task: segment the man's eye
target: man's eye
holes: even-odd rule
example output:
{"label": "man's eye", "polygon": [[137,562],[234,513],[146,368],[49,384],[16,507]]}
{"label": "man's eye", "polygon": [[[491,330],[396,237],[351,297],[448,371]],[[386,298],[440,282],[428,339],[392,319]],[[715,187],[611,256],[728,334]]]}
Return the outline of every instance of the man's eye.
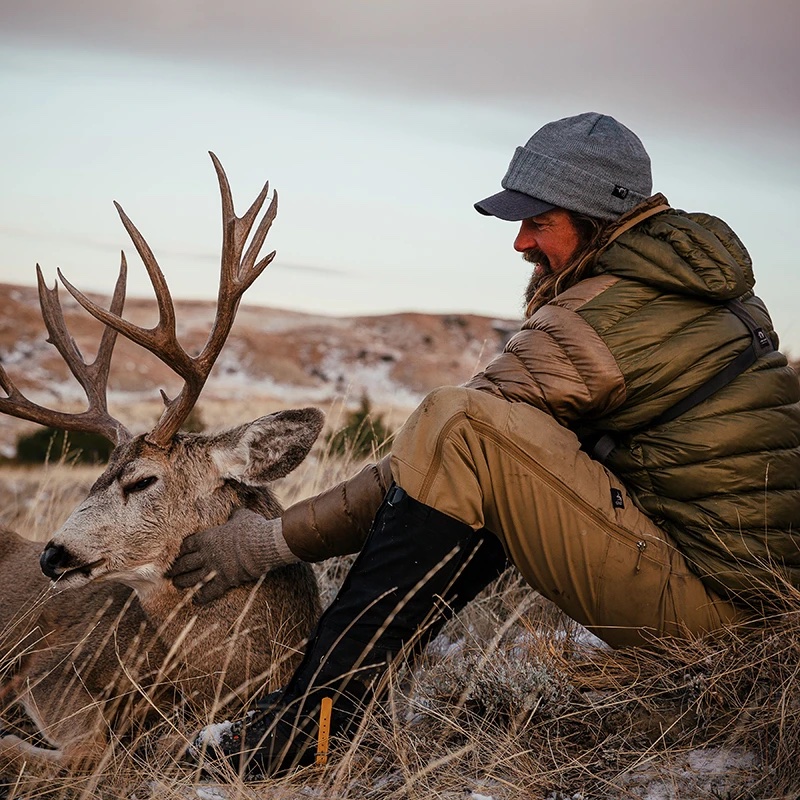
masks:
{"label": "man's eye", "polygon": [[156,482],[157,478],[154,476],[148,476],[128,485],[124,486],[123,490],[126,495],[144,490]]}

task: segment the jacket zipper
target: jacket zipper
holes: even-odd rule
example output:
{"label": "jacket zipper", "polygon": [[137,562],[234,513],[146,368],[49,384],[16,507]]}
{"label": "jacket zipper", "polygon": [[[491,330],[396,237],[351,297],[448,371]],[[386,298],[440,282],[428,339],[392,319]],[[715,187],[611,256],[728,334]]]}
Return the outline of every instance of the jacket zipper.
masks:
{"label": "jacket zipper", "polygon": [[635,568],[635,572],[639,574],[641,561],[643,553],[647,546],[647,542],[643,540],[636,541],[636,546],[639,551]]}

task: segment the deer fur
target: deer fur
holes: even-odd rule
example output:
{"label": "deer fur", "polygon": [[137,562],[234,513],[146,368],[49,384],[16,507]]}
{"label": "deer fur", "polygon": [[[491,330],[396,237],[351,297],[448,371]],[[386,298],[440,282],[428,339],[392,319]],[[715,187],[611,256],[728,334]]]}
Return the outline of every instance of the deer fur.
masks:
{"label": "deer fur", "polygon": [[[60,548],[63,573],[51,588],[38,568],[38,546],[0,528],[0,582],[18,588],[16,598],[6,595],[0,612],[2,673],[0,757],[70,767],[95,763],[107,746],[107,726],[124,735],[132,722],[130,710],[135,699],[169,714],[177,696],[199,714],[246,701],[254,694],[280,687],[292,672],[320,610],[317,585],[309,565],[301,563],[270,572],[258,585],[238,587],[206,606],[191,604],[191,591],[177,590],[164,574],[175,559],[186,535],[224,523],[236,508],[246,507],[272,518],[282,511],[269,483],[289,473],[304,459],[321,430],[323,417],[316,408],[279,412],[216,435],[176,434],[167,447],[156,446],[140,436],[117,446],[105,471],[45,548]],[[23,707],[45,745],[28,740],[9,723],[14,707]]]}

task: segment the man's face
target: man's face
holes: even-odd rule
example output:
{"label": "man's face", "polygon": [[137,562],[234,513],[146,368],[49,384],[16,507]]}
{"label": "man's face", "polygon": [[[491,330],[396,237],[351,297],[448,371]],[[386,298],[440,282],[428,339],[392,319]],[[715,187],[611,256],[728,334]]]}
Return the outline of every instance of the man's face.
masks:
{"label": "man's face", "polygon": [[514,249],[521,253],[526,261],[535,265],[532,280],[537,282],[547,275],[558,273],[568,265],[582,244],[580,235],[572,220],[569,212],[563,209],[553,209],[540,215],[523,220],[514,244]]}

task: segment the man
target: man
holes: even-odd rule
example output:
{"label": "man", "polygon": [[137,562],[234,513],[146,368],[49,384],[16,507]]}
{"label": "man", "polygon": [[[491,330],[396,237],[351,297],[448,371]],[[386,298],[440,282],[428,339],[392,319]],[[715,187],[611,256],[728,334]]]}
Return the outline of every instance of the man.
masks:
{"label": "man", "polygon": [[726,224],[711,216],[673,210],[662,195],[651,196],[650,160],[639,138],[610,116],[588,113],[549,123],[516,150],[499,193],[475,205],[481,213],[521,223],[514,246],[533,267],[525,323],[497,358],[464,386],[439,388],[426,398],[398,434],[390,457],[335,488],[288,509],[281,520],[268,520],[239,510],[224,527],[191,536],[171,573],[178,586],[190,586],[217,571],[197,596],[204,601],[282,564],[361,551],[338,595],[323,616],[291,683],[218,739],[199,739],[235,762],[269,774],[314,761],[323,697],[333,699],[333,731],[346,736],[359,721],[359,708],[379,691],[384,667],[402,651],[411,654],[439,630],[446,616],[458,610],[499,574],[510,559],[530,585],[614,646],[636,645],[660,636],[695,636],[748,618],[779,598],[783,580],[800,587],[800,549],[793,533],[800,530],[800,385],[778,347],[766,308],[752,293],[754,281],[748,252]]}

